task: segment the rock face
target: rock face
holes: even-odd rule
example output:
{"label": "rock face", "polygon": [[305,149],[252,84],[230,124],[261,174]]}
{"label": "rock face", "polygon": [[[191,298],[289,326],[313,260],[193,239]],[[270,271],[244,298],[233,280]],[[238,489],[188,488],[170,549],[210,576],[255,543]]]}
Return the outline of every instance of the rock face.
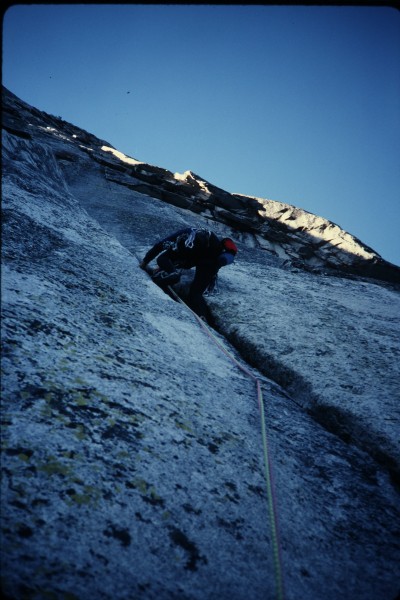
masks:
{"label": "rock face", "polygon": [[[315,600],[394,600],[399,592],[399,391],[399,270],[350,235],[323,219],[281,203],[229,194],[189,171],[182,176],[125,156],[107,142],[27,105],[3,88],[2,319],[2,589],[5,599],[193,600],[284,598]],[[158,238],[184,226],[205,226],[239,241],[237,262],[219,273],[219,293],[207,299],[219,326],[214,336],[261,381],[265,405],[265,423],[273,468],[284,593],[277,592],[260,419],[254,382],[219,350],[186,308],[161,292],[138,266],[137,261]],[[183,296],[191,275],[177,289]]]}

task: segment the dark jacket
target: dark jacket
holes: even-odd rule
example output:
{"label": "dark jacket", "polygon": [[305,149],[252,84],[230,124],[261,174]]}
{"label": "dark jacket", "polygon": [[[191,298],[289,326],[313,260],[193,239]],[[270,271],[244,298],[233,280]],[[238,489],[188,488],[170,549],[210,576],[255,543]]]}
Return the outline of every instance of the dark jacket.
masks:
{"label": "dark jacket", "polygon": [[216,234],[209,230],[205,229],[199,229],[187,228],[178,231],[172,234],[158,242],[148,251],[143,260],[146,265],[161,254],[165,254],[164,257],[157,261],[160,267],[168,271],[172,271],[176,268],[184,268],[189,269],[195,266],[204,265],[208,264],[210,268],[220,268],[233,262],[233,255],[229,253],[225,252],[221,241]]}
{"label": "dark jacket", "polygon": [[216,234],[209,230],[203,229],[186,228],[178,231],[159,241],[148,251],[143,260],[144,265],[157,258],[157,263],[162,270],[171,273],[179,269],[189,269],[196,266],[195,275],[190,287],[187,301],[189,306],[200,316],[205,317],[209,324],[213,324],[211,314],[203,297],[204,291],[215,281],[220,268],[233,263],[234,255],[224,250],[223,244]]}

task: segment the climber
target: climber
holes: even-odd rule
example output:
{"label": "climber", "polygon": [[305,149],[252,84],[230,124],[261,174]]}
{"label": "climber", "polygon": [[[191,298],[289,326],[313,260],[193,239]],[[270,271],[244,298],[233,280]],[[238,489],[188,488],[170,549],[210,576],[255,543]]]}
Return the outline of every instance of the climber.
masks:
{"label": "climber", "polygon": [[144,270],[150,262],[157,257],[156,261],[158,266],[152,273],[152,280],[167,292],[168,287],[179,282],[181,275],[181,269],[189,269],[196,266],[195,276],[190,286],[187,303],[192,310],[211,325],[214,325],[211,313],[202,295],[207,291],[211,292],[216,284],[219,269],[232,263],[237,253],[237,246],[231,238],[220,238],[214,233],[207,229],[186,228],[178,231],[159,241],[147,252],[140,265]]}

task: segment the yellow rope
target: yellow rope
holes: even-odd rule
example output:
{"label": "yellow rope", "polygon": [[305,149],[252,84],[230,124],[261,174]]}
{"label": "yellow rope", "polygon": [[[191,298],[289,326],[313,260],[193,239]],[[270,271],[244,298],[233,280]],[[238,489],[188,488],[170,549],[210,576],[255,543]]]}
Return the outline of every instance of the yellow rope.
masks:
{"label": "yellow rope", "polygon": [[[264,404],[260,380],[247,368],[238,361],[225,347],[211,331],[209,327],[180,297],[171,286],[167,286],[172,296],[189,310],[207,334],[225,355],[242,371],[255,381],[257,388],[257,392],[260,414],[264,461],[264,473],[266,482],[269,514],[270,525],[272,541],[274,565],[276,584],[276,596],[277,600],[284,600],[283,574],[281,553],[279,539],[279,531],[273,480],[272,466],[268,443],[268,439],[265,422]],[[140,265],[140,259],[136,257],[139,262]]]}
{"label": "yellow rope", "polygon": [[227,357],[256,382],[258,402],[259,404],[263,447],[265,476],[267,491],[269,513],[270,527],[271,531],[276,585],[276,596],[277,600],[284,600],[282,560],[279,539],[279,534],[275,495],[274,490],[273,481],[272,468],[265,422],[264,404],[260,380],[248,369],[241,364],[225,347],[211,331],[207,324],[190,308],[169,285],[168,288],[172,295],[190,311],[207,334]]}

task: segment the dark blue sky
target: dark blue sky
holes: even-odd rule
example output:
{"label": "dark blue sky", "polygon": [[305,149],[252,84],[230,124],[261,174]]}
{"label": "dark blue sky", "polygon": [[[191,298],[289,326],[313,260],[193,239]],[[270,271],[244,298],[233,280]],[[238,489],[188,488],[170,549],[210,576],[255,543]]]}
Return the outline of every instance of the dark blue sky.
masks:
{"label": "dark blue sky", "polygon": [[103,139],[127,155],[177,172],[192,170],[225,190],[286,202],[332,220],[392,262],[400,265],[400,12],[388,7],[345,6],[169,5],[60,5],[15,5],[6,12],[3,23],[3,85],[29,104],[81,127]]}

